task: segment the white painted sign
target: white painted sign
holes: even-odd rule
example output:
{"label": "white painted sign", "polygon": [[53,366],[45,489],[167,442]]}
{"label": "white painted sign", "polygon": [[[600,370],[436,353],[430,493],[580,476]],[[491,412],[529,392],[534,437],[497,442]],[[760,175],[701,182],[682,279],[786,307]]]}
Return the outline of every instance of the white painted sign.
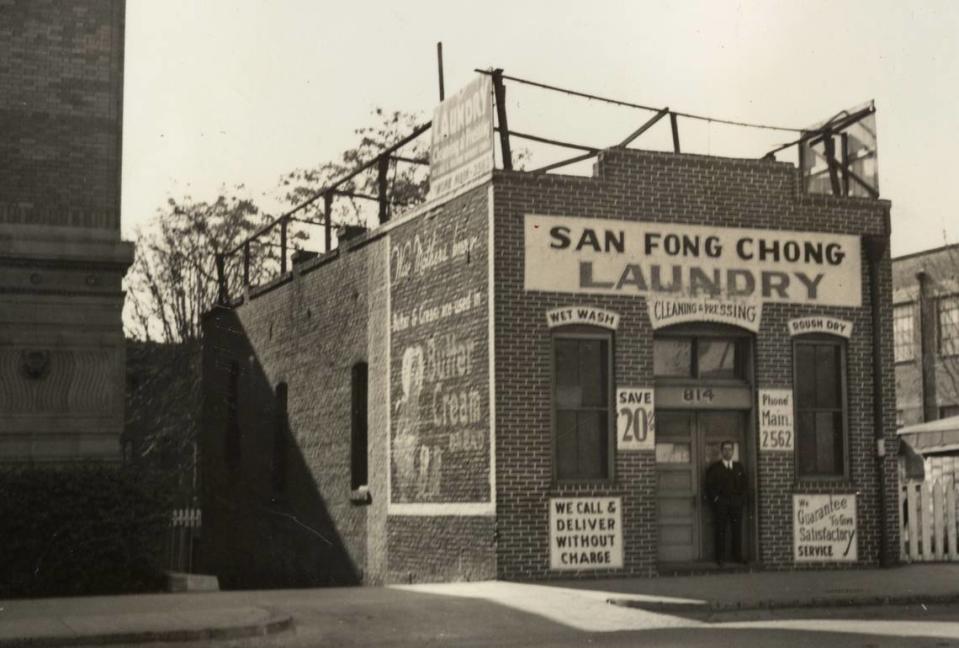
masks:
{"label": "white painted sign", "polygon": [[588,570],[621,568],[623,564],[621,497],[581,497],[577,498],[553,498],[549,499],[550,549],[551,570]]}
{"label": "white painted sign", "polygon": [[857,515],[856,496],[852,494],[832,495],[820,495],[793,495],[793,505],[794,561],[799,562],[854,562],[858,560],[857,543]]}
{"label": "white painted sign", "polygon": [[759,331],[762,309],[762,303],[754,300],[739,301],[703,299],[649,297],[647,301],[649,316],[652,328],[657,329],[680,323],[707,321],[736,325],[756,333]]}
{"label": "white painted sign", "polygon": [[854,324],[850,321],[830,317],[810,316],[788,320],[788,327],[791,336],[814,333],[823,333],[835,335],[850,339]]}
{"label": "white painted sign", "polygon": [[644,450],[655,450],[654,388],[623,387],[616,390],[617,426],[617,449],[623,451]]}
{"label": "white painted sign", "polygon": [[430,155],[430,200],[452,196],[462,187],[492,171],[494,163],[493,152],[492,83],[488,75],[481,75],[438,105],[434,111]]}
{"label": "white painted sign", "polygon": [[860,240],[857,236],[791,231],[713,227],[604,219],[526,215],[525,220],[525,289],[568,293],[634,295],[677,298],[706,298],[739,301],[749,300],[859,307],[862,301]]}
{"label": "white painted sign", "polygon": [[760,440],[759,447],[760,451],[790,451],[794,449],[793,393],[792,389],[760,389],[758,393],[759,403],[759,428]]}
{"label": "white painted sign", "polygon": [[599,326],[613,330],[618,328],[620,318],[619,314],[605,309],[589,306],[571,306],[547,311],[547,323],[550,328],[575,324]]}

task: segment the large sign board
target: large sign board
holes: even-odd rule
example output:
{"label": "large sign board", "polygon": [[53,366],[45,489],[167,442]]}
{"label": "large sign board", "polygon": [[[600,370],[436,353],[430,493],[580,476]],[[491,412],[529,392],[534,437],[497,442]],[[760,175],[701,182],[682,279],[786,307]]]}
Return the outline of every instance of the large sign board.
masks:
{"label": "large sign board", "polygon": [[460,189],[491,172],[494,165],[492,102],[492,83],[489,75],[480,75],[466,86],[439,104],[434,111],[430,157],[430,200],[453,196]]}
{"label": "large sign board", "polygon": [[685,298],[721,300],[727,302],[778,302],[857,307],[862,305],[860,240],[856,236],[792,231],[713,227],[603,219],[526,215],[525,220],[525,290],[588,294],[641,295],[653,298]]}
{"label": "large sign board", "polygon": [[488,265],[487,209],[476,209],[469,217],[416,219],[390,232],[390,513],[469,514],[492,508],[489,371]]}
{"label": "large sign board", "polygon": [[583,570],[614,569],[623,567],[623,557],[621,497],[580,497],[576,498],[557,498],[549,500],[550,548],[550,565],[553,570]]}
{"label": "large sign board", "polygon": [[793,505],[794,561],[799,562],[856,562],[858,558],[857,545],[857,503],[855,494],[835,495],[831,494],[793,495]]}

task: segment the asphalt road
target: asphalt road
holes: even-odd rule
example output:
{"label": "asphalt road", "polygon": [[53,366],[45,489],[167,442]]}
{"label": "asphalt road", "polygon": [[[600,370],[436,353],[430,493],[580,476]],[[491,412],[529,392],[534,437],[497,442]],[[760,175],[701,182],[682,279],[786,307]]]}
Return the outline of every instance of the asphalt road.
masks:
{"label": "asphalt road", "polygon": [[[959,605],[784,610],[714,614],[670,615],[608,605],[602,595],[552,588],[491,584],[486,590],[441,595],[419,589],[367,588],[248,593],[249,602],[293,614],[297,628],[275,636],[212,643],[225,648],[283,648],[375,646],[379,648],[437,646],[474,647],[671,646],[717,648],[729,646],[766,647],[833,646],[873,648],[891,646],[930,647],[959,646]],[[149,644],[190,648],[202,644]]]}

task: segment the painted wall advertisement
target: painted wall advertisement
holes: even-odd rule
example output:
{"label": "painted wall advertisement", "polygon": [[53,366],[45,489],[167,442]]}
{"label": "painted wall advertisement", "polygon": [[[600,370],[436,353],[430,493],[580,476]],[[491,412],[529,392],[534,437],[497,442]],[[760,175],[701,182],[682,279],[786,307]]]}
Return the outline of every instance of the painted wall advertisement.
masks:
{"label": "painted wall advertisement", "polygon": [[491,172],[494,166],[492,100],[492,81],[488,75],[480,75],[473,81],[438,105],[434,111],[430,155],[430,199],[450,197],[459,189]]}
{"label": "painted wall advertisement", "polygon": [[[642,295],[665,302],[657,318],[669,319],[690,309],[726,309],[716,314],[759,323],[753,303],[778,302],[857,307],[861,305],[861,265],[860,242],[857,236],[774,230],[712,227],[602,219],[526,215],[525,220],[525,290],[593,294]],[[676,313],[669,310],[676,298],[718,300],[718,305],[678,304]]]}
{"label": "painted wall advertisement", "polygon": [[578,498],[555,498],[549,500],[550,548],[550,565],[553,570],[588,570],[621,568],[623,564],[623,553],[621,511],[621,497],[582,497]]}
{"label": "painted wall advertisement", "polygon": [[854,562],[858,560],[857,543],[857,507],[856,496],[852,494],[832,495],[826,494],[793,495],[793,503],[794,561],[799,562]]}
{"label": "painted wall advertisement", "polygon": [[789,389],[758,389],[759,411],[759,428],[760,440],[759,447],[760,451],[792,451],[794,447],[793,398],[793,391]]}
{"label": "painted wall advertisement", "polygon": [[489,347],[487,287],[488,280],[486,210],[484,205],[469,217],[418,219],[390,233],[390,504],[442,504],[491,503],[489,396]]}
{"label": "painted wall advertisement", "polygon": [[621,451],[646,450],[655,450],[654,388],[623,387],[617,388],[616,395],[617,427],[617,448]]}

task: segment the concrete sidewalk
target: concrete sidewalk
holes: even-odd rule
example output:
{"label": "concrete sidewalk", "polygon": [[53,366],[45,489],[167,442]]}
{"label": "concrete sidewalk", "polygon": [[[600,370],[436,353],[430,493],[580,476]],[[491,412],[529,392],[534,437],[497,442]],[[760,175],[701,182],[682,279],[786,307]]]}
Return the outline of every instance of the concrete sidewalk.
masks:
{"label": "concrete sidewalk", "polygon": [[166,641],[193,641],[263,636],[292,628],[292,617],[285,612],[256,605],[251,601],[213,594],[146,594],[133,595],[14,600],[0,601],[0,648],[15,646],[69,646]]}
{"label": "concrete sidewalk", "polygon": [[426,618],[438,623],[436,614],[451,614],[460,609],[453,599],[481,599],[491,603],[490,613],[502,619],[502,606],[589,632],[676,626],[712,613],[737,610],[959,602],[959,564],[923,564],[886,569],[735,573],[637,579],[568,580],[531,583],[483,582],[386,587],[132,595],[0,601],[0,648],[15,646],[70,646],[96,644],[228,639],[266,635],[292,628],[294,622],[311,624],[323,630],[307,630],[307,638],[346,628],[356,617],[394,624],[415,616],[417,629]]}
{"label": "concrete sidewalk", "polygon": [[550,585],[609,593],[608,603],[663,612],[743,610],[929,603],[959,602],[959,564],[936,564],[906,565],[885,569],[822,570],[795,572],[742,572],[643,579],[608,579],[584,581],[553,581]]}

